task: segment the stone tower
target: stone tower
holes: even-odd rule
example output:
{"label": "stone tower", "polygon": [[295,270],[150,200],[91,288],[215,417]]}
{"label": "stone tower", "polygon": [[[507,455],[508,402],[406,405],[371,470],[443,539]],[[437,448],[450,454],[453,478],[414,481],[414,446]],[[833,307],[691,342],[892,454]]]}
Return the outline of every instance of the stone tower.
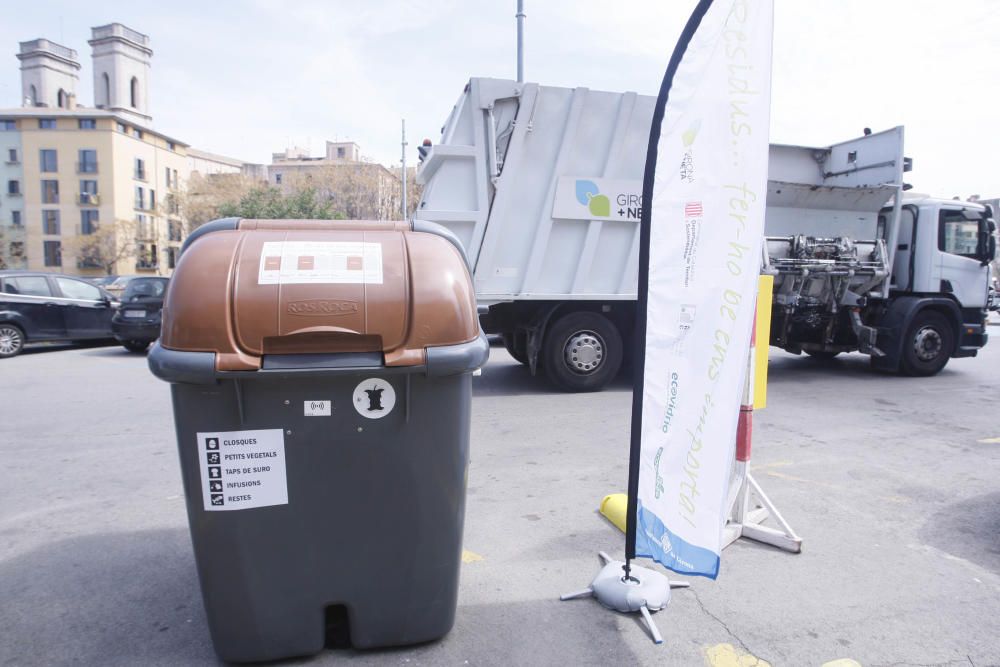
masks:
{"label": "stone tower", "polygon": [[72,108],[75,104],[76,86],[79,78],[78,73],[81,68],[76,51],[46,39],[38,39],[20,43],[20,50],[16,57],[21,61],[22,101],[23,106],[32,107]]}
{"label": "stone tower", "polygon": [[92,39],[88,41],[92,48],[92,60],[94,83],[95,106],[133,116],[137,121],[149,125],[152,120],[149,104],[149,73],[152,51],[149,45],[149,37],[117,22],[92,28]]}

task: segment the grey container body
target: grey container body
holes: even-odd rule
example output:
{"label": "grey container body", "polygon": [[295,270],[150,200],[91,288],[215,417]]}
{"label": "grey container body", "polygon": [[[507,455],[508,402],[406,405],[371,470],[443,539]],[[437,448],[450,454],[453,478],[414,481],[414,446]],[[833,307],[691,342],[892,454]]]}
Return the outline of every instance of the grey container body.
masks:
{"label": "grey container body", "polygon": [[[423,369],[348,369],[254,373],[246,379],[222,379],[206,384],[174,382],[172,392],[180,458],[192,539],[211,634],[218,656],[231,662],[258,661],[318,653],[325,647],[325,609],[340,604],[347,610],[351,644],[358,649],[419,643],[444,636],[453,625],[457,600],[470,434],[471,372],[478,362],[462,373],[436,377]],[[202,498],[202,475],[197,432],[283,429],[289,504],[232,511],[205,511]],[[359,382],[376,376],[392,384],[397,399],[391,413],[379,419],[365,419],[353,408],[352,395]],[[304,417],[305,401],[332,400],[332,416]]]}

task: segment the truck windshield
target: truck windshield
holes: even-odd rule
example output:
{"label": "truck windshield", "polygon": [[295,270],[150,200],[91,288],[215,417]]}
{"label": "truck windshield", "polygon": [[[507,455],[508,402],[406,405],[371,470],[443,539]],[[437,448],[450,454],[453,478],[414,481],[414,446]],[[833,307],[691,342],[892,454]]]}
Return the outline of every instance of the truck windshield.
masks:
{"label": "truck windshield", "polygon": [[137,301],[141,299],[161,299],[168,283],[168,279],[164,278],[136,278],[129,282],[122,298],[123,302],[130,302]]}

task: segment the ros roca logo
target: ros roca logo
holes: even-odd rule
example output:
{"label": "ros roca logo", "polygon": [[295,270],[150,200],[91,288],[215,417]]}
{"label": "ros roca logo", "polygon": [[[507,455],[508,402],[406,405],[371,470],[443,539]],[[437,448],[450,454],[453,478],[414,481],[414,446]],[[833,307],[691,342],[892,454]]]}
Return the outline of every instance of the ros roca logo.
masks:
{"label": "ros roca logo", "polygon": [[350,315],[358,312],[358,303],[353,301],[321,299],[310,299],[290,302],[287,305],[287,312],[292,315],[307,316],[339,316]]}

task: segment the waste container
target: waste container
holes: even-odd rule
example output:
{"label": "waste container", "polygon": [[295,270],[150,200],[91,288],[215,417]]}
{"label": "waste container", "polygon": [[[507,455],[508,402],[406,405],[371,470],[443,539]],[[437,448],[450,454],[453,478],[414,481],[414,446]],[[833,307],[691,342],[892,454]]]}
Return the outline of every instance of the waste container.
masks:
{"label": "waste container", "polygon": [[164,301],[161,338],[148,355],[153,374],[170,382],[179,452],[193,546],[211,635],[218,655],[227,661],[258,661],[318,653],[334,636],[347,637],[355,649],[419,643],[444,636],[453,625],[457,598],[470,428],[471,375],[488,360],[488,345],[479,327],[472,282],[461,247],[447,229],[431,224],[223,219],[199,228],[186,242]]}

